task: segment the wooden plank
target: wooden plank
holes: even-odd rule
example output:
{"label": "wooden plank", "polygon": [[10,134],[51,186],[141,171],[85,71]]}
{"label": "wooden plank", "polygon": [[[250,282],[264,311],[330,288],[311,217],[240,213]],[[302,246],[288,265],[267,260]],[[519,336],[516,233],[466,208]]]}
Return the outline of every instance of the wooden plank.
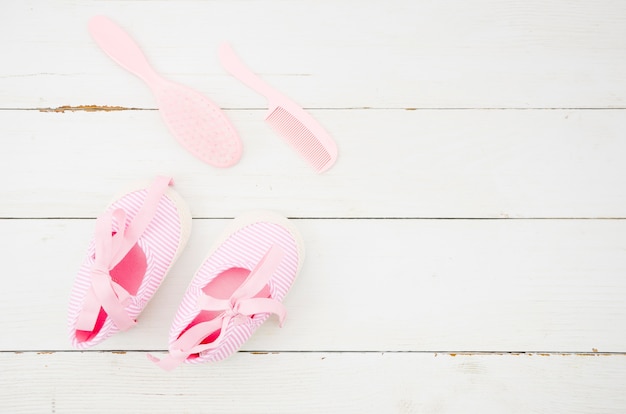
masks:
{"label": "wooden plank", "polygon": [[111,1],[51,2],[42,0],[7,4],[3,7],[0,43],[5,58],[0,68],[0,108],[33,108],[91,104],[149,108],[156,106],[148,89],[99,51],[87,33],[86,24],[91,16],[102,13],[112,16],[135,37],[157,70],[175,80],[189,85],[211,96],[220,106],[233,108],[264,107],[264,100],[225,73],[217,61],[218,43],[229,39],[252,68],[308,108],[346,108],[361,107],[392,108],[579,107],[624,107],[626,96],[626,4],[619,0],[569,1],[514,1],[482,0],[442,2],[436,0],[363,2],[356,8],[353,4],[310,0],[292,3],[282,1],[180,2]]}
{"label": "wooden plank", "polygon": [[0,217],[96,217],[114,194],[138,179],[147,179],[161,172],[174,175],[179,192],[187,199],[195,217],[232,217],[245,210],[261,208],[277,210],[291,217],[566,217],[626,217],[626,140],[622,139],[626,124],[625,111],[441,111],[355,110],[313,112],[335,135],[341,152],[338,162],[328,173],[318,175],[262,121],[260,111],[229,111],[244,141],[244,155],[238,166],[218,170],[195,159],[174,142],[155,111],[41,113],[34,111],[0,111],[3,149],[0,153],[0,175],[5,177],[0,194]]}
{"label": "wooden plank", "polygon": [[[626,220],[294,220],[306,242],[308,256],[302,272],[285,302],[290,312],[287,325],[280,331],[274,320],[268,321],[245,346],[246,351],[465,351],[592,352],[626,352],[626,309],[623,305],[626,287]],[[65,324],[67,300],[73,280],[94,224],[93,220],[0,220],[0,241],[7,288],[0,290],[0,325],[6,333],[0,336],[0,351],[68,350]],[[227,220],[194,220],[190,244],[133,331],[118,335],[101,345],[99,349],[118,350],[165,350],[170,323],[188,282]]]}
{"label": "wooden plank", "polygon": [[142,353],[90,353],[17,354],[1,353],[0,359],[3,369],[0,375],[0,409],[6,412],[53,413],[99,413],[103,412],[138,413],[204,412],[219,413],[310,413],[331,412],[354,413],[498,413],[561,412],[590,414],[623,412],[626,408],[623,385],[626,380],[626,357],[622,355],[607,356],[467,355],[391,353],[326,353],[238,354],[219,364],[208,366],[186,366],[169,373],[154,367]]}

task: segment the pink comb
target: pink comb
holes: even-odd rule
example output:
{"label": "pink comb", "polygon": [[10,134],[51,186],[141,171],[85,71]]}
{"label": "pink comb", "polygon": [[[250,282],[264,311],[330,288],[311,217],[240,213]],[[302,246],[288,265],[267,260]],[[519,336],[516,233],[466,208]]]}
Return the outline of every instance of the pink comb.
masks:
{"label": "pink comb", "polygon": [[158,75],[150,65],[138,46],[129,35],[109,19],[103,16],[96,16],[89,21],[89,31],[96,42],[114,61],[146,82],[156,97],[158,107],[167,127],[181,145],[200,160],[217,167],[228,167],[234,165],[241,157],[242,145],[238,135],[228,119],[220,108],[204,96],[190,88],[165,79]]}
{"label": "pink comb", "polygon": [[220,46],[219,55],[221,63],[229,73],[254,90],[265,96],[268,100],[269,109],[265,119],[276,132],[284,138],[309,162],[318,173],[324,172],[333,165],[337,157],[337,148],[335,142],[319,123],[300,107],[284,95],[270,86],[251,71],[235,54],[229,44],[225,43]]}

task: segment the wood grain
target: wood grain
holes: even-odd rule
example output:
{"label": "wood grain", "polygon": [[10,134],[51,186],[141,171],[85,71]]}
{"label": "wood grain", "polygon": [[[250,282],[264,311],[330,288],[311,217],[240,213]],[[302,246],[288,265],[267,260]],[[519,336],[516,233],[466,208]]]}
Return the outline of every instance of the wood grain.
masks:
{"label": "wood grain", "polygon": [[589,414],[619,412],[626,404],[623,388],[626,377],[626,356],[528,355],[479,355],[359,353],[296,353],[260,354],[240,353],[219,364],[211,366],[186,366],[167,374],[153,366],[142,353],[88,353],[0,353],[0,362],[3,368],[0,378],[0,409],[6,412],[51,413],[169,413],[174,412],[197,413],[321,413],[468,413],[505,412],[509,413],[558,412]]}
{"label": "wood grain", "polygon": [[[626,220],[294,220],[304,237],[308,254],[303,270],[286,301],[289,311],[288,324],[281,330],[273,319],[267,322],[243,348],[247,350],[278,351],[465,351],[591,352],[594,348],[602,352],[622,352],[626,347],[623,328],[626,324],[626,309],[623,305],[626,287]],[[94,220],[0,220],[0,249],[5,255],[4,266],[12,272],[3,276],[11,282],[11,289],[0,290],[0,324],[9,334],[0,336],[0,351],[63,350],[69,347],[65,328],[67,302],[75,274],[92,232]],[[189,246],[133,330],[105,341],[98,349],[127,350],[166,349],[169,326],[187,284],[227,220],[194,220]]]}
{"label": "wood grain", "polygon": [[0,217],[96,217],[113,196],[133,181],[149,179],[159,173],[173,174],[180,194],[190,203],[194,217],[233,217],[245,210],[261,208],[276,210],[291,217],[470,218],[522,217],[527,218],[626,217],[626,142],[623,138],[626,122],[623,111],[593,111],[565,110],[543,111],[433,111],[353,110],[312,112],[334,134],[341,152],[335,167],[319,176],[263,122],[260,111],[228,111],[244,142],[244,158],[233,168],[219,170],[194,159],[169,135],[156,111],[38,113],[34,111],[0,111],[0,120],[8,145],[0,154],[0,174],[7,178],[0,189]]}
{"label": "wood grain", "polygon": [[117,105],[125,107],[155,108],[149,88],[110,60],[91,40],[85,25],[94,14],[108,14],[133,35],[157,70],[169,77],[205,92],[224,108],[264,108],[265,100],[226,74],[217,61],[218,43],[228,39],[255,72],[308,108],[504,108],[626,107],[626,62],[624,58],[626,31],[626,4],[619,0],[569,1],[515,1],[481,0],[442,2],[438,0],[369,2],[358,3],[309,0],[296,2],[270,1],[178,1],[174,2],[154,1],[10,2],[3,7],[0,30],[5,57],[0,68],[0,108],[37,108],[70,105]]}

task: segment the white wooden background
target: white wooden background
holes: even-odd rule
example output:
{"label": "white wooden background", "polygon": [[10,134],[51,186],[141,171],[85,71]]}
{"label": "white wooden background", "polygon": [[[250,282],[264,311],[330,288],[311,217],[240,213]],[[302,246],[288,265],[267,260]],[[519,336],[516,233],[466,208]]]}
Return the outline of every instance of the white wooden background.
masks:
{"label": "white wooden background", "polygon": [[[618,413],[626,411],[626,2],[619,0],[591,0],[177,1],[5,1],[0,4],[0,255],[0,413]],[[307,242],[308,259],[287,301],[290,317],[282,331],[269,321],[235,356],[217,365],[186,366],[166,374],[148,362],[144,351],[164,351],[170,321],[187,284],[209,245],[229,219],[249,209],[270,208],[293,218]],[[189,246],[135,328],[87,352],[72,351],[66,338],[65,315],[70,288],[98,215],[113,194],[131,182],[170,172],[195,215]],[[148,87],[100,52],[86,31],[87,20],[96,13],[109,15],[137,39],[154,67],[165,76],[200,90],[225,109],[241,134],[246,152],[238,165],[222,171],[198,162],[180,148],[165,130]],[[217,46],[227,39],[254,70],[311,111],[337,139],[341,157],[330,172],[318,177],[262,122],[265,100],[229,76],[217,63]]]}

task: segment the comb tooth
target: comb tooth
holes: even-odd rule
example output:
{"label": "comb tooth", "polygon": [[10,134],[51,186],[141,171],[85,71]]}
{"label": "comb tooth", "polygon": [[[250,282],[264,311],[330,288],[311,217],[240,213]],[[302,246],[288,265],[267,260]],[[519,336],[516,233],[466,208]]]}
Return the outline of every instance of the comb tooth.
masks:
{"label": "comb tooth", "polygon": [[312,165],[314,169],[319,170],[327,163],[331,160],[330,154],[328,152],[311,131],[307,128],[296,118],[287,111],[281,107],[277,107],[266,119],[271,126],[293,146],[297,149],[304,158]]}

